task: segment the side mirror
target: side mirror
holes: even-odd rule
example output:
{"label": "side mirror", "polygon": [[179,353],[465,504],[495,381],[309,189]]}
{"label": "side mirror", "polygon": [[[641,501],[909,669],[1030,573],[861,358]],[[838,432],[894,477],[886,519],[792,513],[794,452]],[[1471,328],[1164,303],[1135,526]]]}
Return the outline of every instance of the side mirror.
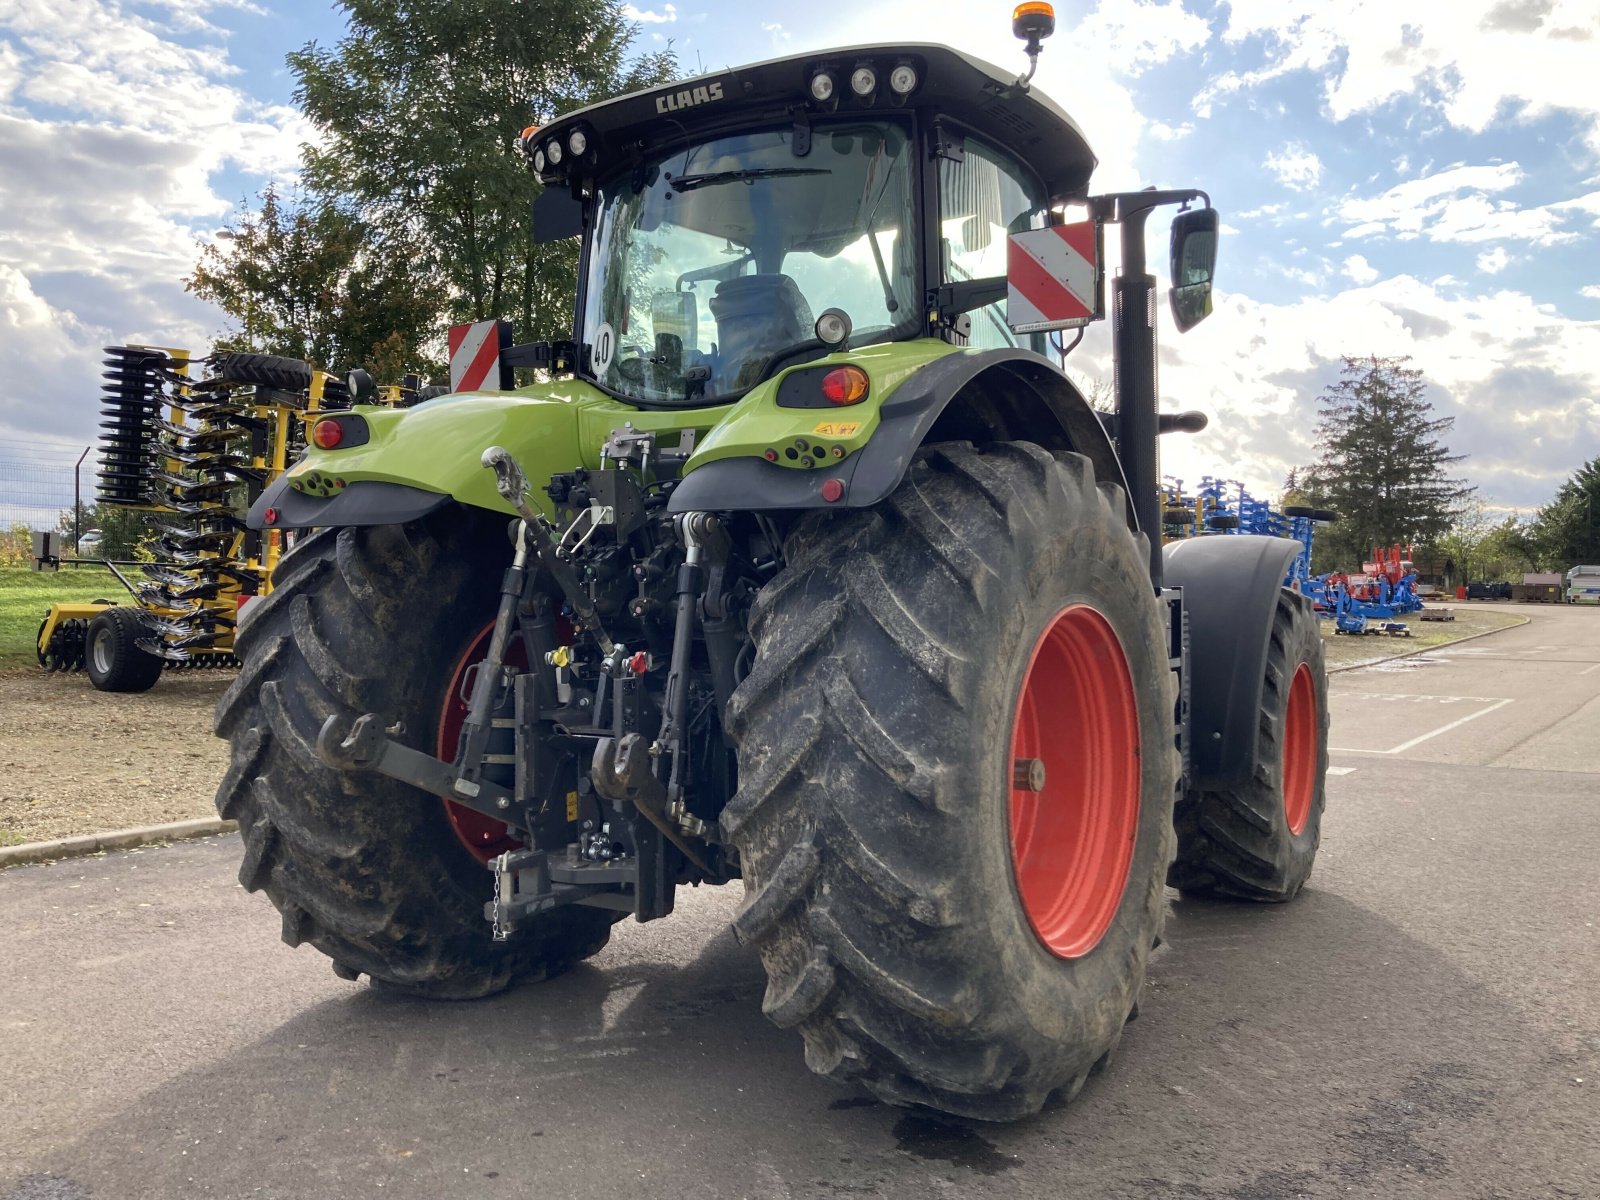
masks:
{"label": "side mirror", "polygon": [[1186,331],[1201,322],[1212,310],[1211,294],[1217,251],[1219,220],[1217,211],[1211,207],[1180,212],[1173,222],[1171,234],[1171,304],[1174,320],[1180,332]]}

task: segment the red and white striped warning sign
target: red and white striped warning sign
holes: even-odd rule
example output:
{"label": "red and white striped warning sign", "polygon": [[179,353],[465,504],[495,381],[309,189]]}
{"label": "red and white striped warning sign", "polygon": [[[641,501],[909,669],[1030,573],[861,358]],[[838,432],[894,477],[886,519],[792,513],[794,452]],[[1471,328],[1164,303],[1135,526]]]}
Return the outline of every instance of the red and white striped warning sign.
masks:
{"label": "red and white striped warning sign", "polygon": [[1008,298],[1006,323],[1017,333],[1039,332],[1086,324],[1100,316],[1099,234],[1096,221],[1087,221],[1016,233],[1009,237],[1007,251]]}
{"label": "red and white striped warning sign", "polygon": [[451,392],[458,392],[494,388],[508,388],[512,384],[504,377],[510,373],[499,370],[501,350],[511,343],[510,322],[497,320],[488,320],[452,326],[447,332]]}

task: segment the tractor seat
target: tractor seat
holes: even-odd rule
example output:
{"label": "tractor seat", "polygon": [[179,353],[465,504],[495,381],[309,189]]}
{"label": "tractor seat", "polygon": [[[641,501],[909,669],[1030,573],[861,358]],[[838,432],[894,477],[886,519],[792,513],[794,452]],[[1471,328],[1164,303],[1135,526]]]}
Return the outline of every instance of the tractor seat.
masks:
{"label": "tractor seat", "polygon": [[717,324],[719,360],[714,390],[718,392],[741,390],[759,381],[772,355],[814,338],[814,321],[808,302],[793,279],[785,274],[759,274],[732,278],[719,283],[708,305]]}

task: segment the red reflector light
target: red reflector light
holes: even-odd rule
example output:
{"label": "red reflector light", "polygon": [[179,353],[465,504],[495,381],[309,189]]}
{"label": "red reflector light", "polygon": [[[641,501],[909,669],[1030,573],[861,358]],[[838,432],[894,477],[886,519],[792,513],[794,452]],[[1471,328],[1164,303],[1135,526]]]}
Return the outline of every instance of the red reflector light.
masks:
{"label": "red reflector light", "polygon": [[312,439],[316,446],[325,450],[335,448],[341,444],[344,434],[342,426],[336,419],[324,419],[319,421],[313,426]]}
{"label": "red reflector light", "polygon": [[865,371],[856,366],[846,366],[829,371],[821,380],[821,393],[830,403],[843,406],[859,403],[867,397],[869,390],[869,379]]}
{"label": "red reflector light", "polygon": [[835,478],[829,478],[822,483],[820,491],[824,500],[830,503],[836,502],[843,497],[844,487],[842,480]]}

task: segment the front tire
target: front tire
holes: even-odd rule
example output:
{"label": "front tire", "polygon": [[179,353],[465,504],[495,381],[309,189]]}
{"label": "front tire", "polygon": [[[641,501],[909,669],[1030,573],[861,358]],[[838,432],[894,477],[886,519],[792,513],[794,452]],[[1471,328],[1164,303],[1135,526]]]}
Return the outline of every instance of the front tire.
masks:
{"label": "front tire", "polygon": [[260,602],[235,642],[243,670],[217,706],[216,732],[231,743],[230,766],[215,798],[220,816],[238,820],[245,847],[239,882],[249,891],[265,890],[282,915],[283,938],[291,947],[308,942],[334,960],[336,974],[435,998],[460,999],[492,994],[521,977],[554,975],[605,946],[616,913],[575,906],[545,914],[503,942],[494,942],[482,909],[491,892],[491,875],[457,835],[441,799],[376,773],[336,771],[321,763],[313,746],[326,717],[376,712],[402,725],[401,741],[432,754],[455,669],[495,610],[499,573],[510,553],[499,520],[476,523],[454,508],[436,518],[411,525],[324,530],[300,543],[275,574],[272,594]]}
{"label": "front tire", "polygon": [[[787,542],[787,571],[759,594],[752,622],[758,660],[729,705],[742,782],[721,823],[740,852],[747,896],[734,932],[759,949],[770,980],[763,1009],[774,1022],[802,1033],[809,1067],[890,1101],[998,1121],[1033,1113],[1055,1092],[1071,1096],[1113,1049],[1136,1003],[1149,952],[1161,928],[1177,765],[1173,734],[1174,685],[1143,539],[1129,533],[1121,489],[1095,483],[1088,460],[1017,443],[987,447],[943,446],[921,454],[892,498],[875,509],[807,517]],[[1075,828],[1092,852],[1072,849]],[[1041,762],[1033,779],[1016,764]]]}
{"label": "front tire", "polygon": [[1193,789],[1180,800],[1175,814],[1179,851],[1168,878],[1170,883],[1188,895],[1280,902],[1293,899],[1310,876],[1320,841],[1320,826],[1325,804],[1329,719],[1323,642],[1312,602],[1283,588],[1279,594],[1273,617],[1257,727],[1257,744],[1248,775],[1241,783],[1226,789]]}

